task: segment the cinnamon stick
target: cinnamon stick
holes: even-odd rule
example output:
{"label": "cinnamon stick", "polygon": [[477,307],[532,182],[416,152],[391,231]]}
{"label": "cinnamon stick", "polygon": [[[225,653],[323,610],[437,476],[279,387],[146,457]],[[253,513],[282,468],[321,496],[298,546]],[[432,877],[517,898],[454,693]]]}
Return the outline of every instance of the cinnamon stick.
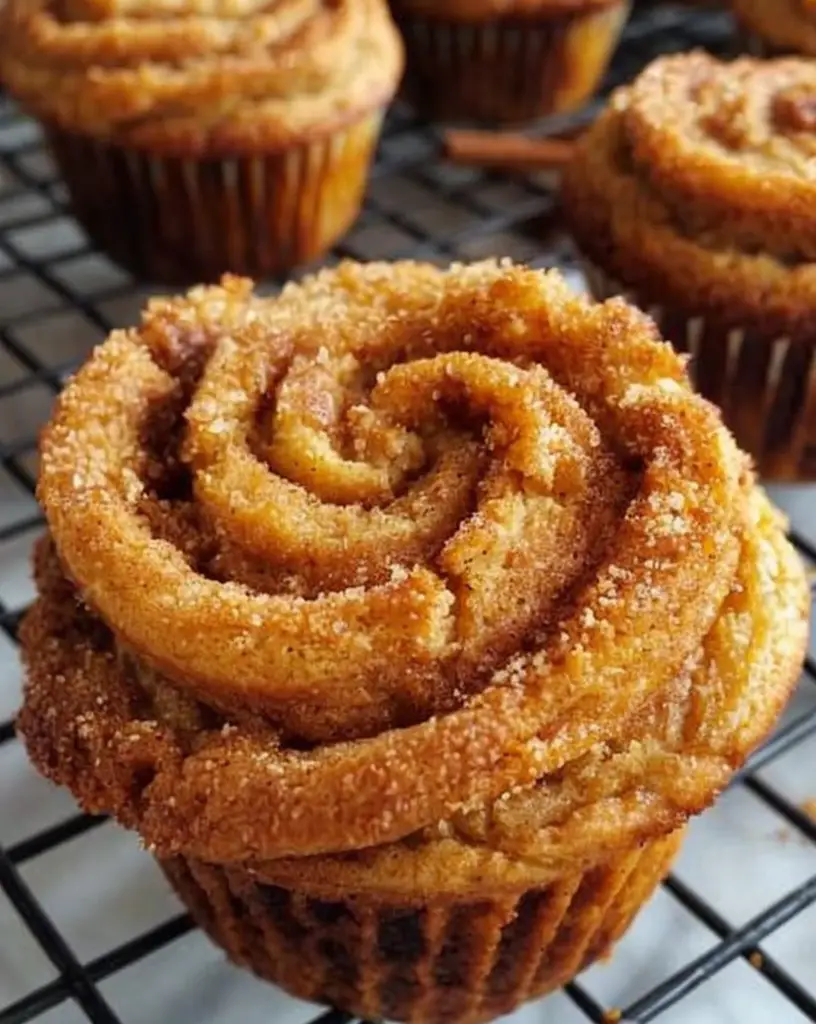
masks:
{"label": "cinnamon stick", "polygon": [[556,138],[532,138],[522,135],[498,132],[452,129],[446,133],[444,141],[446,157],[454,163],[485,168],[496,168],[516,170],[558,170],[571,160],[574,152],[574,142]]}

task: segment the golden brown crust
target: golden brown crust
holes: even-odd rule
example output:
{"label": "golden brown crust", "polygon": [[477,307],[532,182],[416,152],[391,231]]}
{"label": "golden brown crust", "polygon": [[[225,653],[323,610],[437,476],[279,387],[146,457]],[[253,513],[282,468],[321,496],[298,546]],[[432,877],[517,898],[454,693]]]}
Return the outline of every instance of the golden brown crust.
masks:
{"label": "golden brown crust", "polygon": [[680,210],[691,233],[698,229],[710,243],[760,249],[781,257],[811,259],[816,253],[816,181],[811,170],[816,151],[816,70],[799,60],[767,62],[743,61],[721,65],[698,53],[688,58],[652,64],[629,89],[626,104],[621,108],[622,132],[629,145],[629,155],[643,182],[676,210]]}
{"label": "golden brown crust", "polygon": [[332,131],[389,102],[402,71],[402,47],[383,0],[281,0],[264,5],[247,0],[178,3],[167,0],[77,0],[58,6],[43,0],[11,0],[0,12],[0,71],[8,88],[33,114],[64,129],[155,152],[208,155],[273,151]]}
{"label": "golden brown crust", "polygon": [[[151,306],[141,330],[114,334],[66,389],[44,439],[40,493],[59,558],[94,614],[81,609],[49,544],[36,567],[41,598],[23,629],[30,679],[20,724],[35,763],[94,809],[111,811],[165,855],[179,852],[213,862],[256,860],[259,869],[382,892],[471,891],[481,883],[521,889],[673,828],[708,803],[770,726],[793,681],[805,638],[803,573],[713,409],[689,391],[682,365],[645,317],[618,300],[597,306],[572,295],[558,277],[490,263],[443,271],[406,264],[342,267],[285,290],[279,301],[259,300],[239,280]],[[341,854],[384,843],[382,850],[301,861],[302,855]]]}
{"label": "golden brown crust", "polygon": [[765,0],[732,0],[732,6],[737,17],[747,30],[755,33],[773,49],[778,52],[797,53],[816,55],[816,4],[811,0],[774,0],[773,4]]}
{"label": "golden brown crust", "polygon": [[[423,900],[426,896],[519,890],[544,883],[671,830],[705,807],[764,736],[788,696],[803,642],[807,598],[797,557],[783,539],[764,500],[751,501],[756,519],[745,541],[738,576],[695,665],[623,722],[619,733],[528,789],[505,793],[492,805],[457,812],[446,822],[384,847],[341,855],[254,862],[251,869],[260,880],[326,895],[344,890]],[[151,701],[100,640],[99,628],[66,593],[66,585],[49,549],[42,549],[37,582],[44,596],[24,626],[30,683],[21,726],[34,761],[54,779],[70,786],[89,809],[112,811],[126,824],[150,835],[151,819],[162,813],[179,833],[196,829],[196,803],[207,798],[209,818],[222,818],[224,830],[238,830],[238,842],[249,852],[258,848],[268,823],[263,791],[270,782],[263,754],[271,739],[270,730],[225,728],[220,718],[168,687]],[[323,818],[342,813],[326,793],[319,807]],[[208,854],[235,849],[234,835],[209,846]],[[198,775],[198,789],[187,798],[185,776]],[[566,727],[560,744],[572,744],[575,731]],[[228,781],[243,771],[243,786],[233,789]],[[162,849],[181,845],[167,839]]]}
{"label": "golden brown crust", "polygon": [[528,790],[507,794],[488,807],[461,812],[438,828],[426,830],[423,842],[401,843],[346,856],[273,861],[252,866],[260,880],[326,894],[347,888],[406,897],[412,893],[478,892],[482,883],[494,891],[548,883],[575,868],[588,869],[597,863],[601,850],[607,855],[625,850],[669,832],[706,807],[750,751],[762,741],[788,697],[808,611],[808,596],[802,586],[800,561],[779,532],[776,518],[758,492],[752,499],[752,517],[733,587],[693,669],[630,715],[619,739],[601,745]]}
{"label": "golden brown crust", "polygon": [[726,66],[703,53],[664,58],[652,65],[632,87],[619,91],[582,143],[564,178],[563,199],[568,218],[579,244],[594,261],[654,302],[681,308],[730,326],[749,323],[770,337],[787,335],[809,341],[816,325],[816,269],[810,261],[816,253],[816,221],[812,215],[816,186],[810,169],[813,158],[812,112],[816,73],[808,62],[795,60],[760,62],[746,58]]}

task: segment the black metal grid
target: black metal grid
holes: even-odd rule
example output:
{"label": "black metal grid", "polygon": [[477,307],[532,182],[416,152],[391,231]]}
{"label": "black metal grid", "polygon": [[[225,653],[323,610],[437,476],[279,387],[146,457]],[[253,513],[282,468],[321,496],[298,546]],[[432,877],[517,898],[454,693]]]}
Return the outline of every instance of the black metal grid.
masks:
{"label": "black metal grid", "polygon": [[[461,259],[508,254],[538,266],[556,264],[571,270],[571,250],[553,229],[551,182],[446,167],[438,158],[440,137],[399,107],[390,114],[361,221],[331,257]],[[43,387],[55,395],[76,361],[54,362],[43,359],[34,346],[21,340],[46,316],[45,309],[70,310],[80,315],[93,338],[116,326],[117,310],[138,308],[143,294],[129,278],[114,279],[110,286],[88,292],[76,272],[94,252],[70,227],[64,251],[42,255],[36,240],[56,227],[70,225],[63,189],[44,155],[37,130],[0,96],[0,176],[0,234],[0,359],[10,359],[16,370],[8,380],[0,378],[0,419],[4,400],[26,401],[26,393]],[[121,1024],[97,984],[163,947],[170,946],[194,926],[181,914],[88,962],[81,963],[18,870],[26,862],[101,824],[104,819],[77,815],[0,850],[0,887],[58,974],[56,979],[9,1005],[0,1005],[0,1024],[22,1024],[72,999],[95,1024]],[[816,901],[816,875],[735,930],[700,894],[674,876],[665,881],[666,890],[719,940],[712,948],[622,1011],[626,1021],[651,1022],[735,960],[742,958],[807,1018],[816,1021],[816,999],[761,947],[764,940]],[[657,53],[703,46],[725,54],[731,46],[730,24],[722,14],[693,14],[668,5],[635,15],[609,77],[608,86],[629,79]],[[754,758],[735,784],[742,785],[808,843],[816,844],[816,823],[756,772],[816,733],[816,706],[810,711],[787,723]],[[36,438],[28,431],[0,442],[0,465],[22,492],[33,493]],[[578,981],[567,988],[566,994],[591,1022],[618,1019],[612,1008],[601,1006]],[[38,514],[27,511],[0,528],[0,543],[24,536],[42,525]],[[0,601],[0,631],[13,642],[22,611]],[[332,1009],[315,1017],[315,1024],[347,1024],[351,1016]],[[13,721],[0,722],[0,746],[15,742]],[[792,538],[808,561],[816,563],[816,549],[802,537]],[[807,661],[802,686],[816,685],[816,663]],[[23,281],[38,293],[22,301],[16,285]]]}

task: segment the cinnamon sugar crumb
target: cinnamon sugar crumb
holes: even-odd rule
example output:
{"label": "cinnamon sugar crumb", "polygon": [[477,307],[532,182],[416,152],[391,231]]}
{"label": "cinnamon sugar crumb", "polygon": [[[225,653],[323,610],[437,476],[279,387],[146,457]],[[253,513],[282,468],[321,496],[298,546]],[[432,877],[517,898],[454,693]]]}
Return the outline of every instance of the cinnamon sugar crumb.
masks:
{"label": "cinnamon sugar crumb", "polygon": [[[636,312],[620,302],[598,307],[573,296],[558,277],[490,263],[446,273],[415,265],[342,267],[288,287],[279,303],[207,288],[164,311],[177,342],[174,369],[135,357],[109,389],[115,366],[95,363],[72,384],[52,426],[41,490],[59,554],[92,595],[104,622],[65,599],[61,566],[39,571],[40,603],[25,646],[33,670],[24,725],[42,769],[142,830],[148,845],[208,862],[239,864],[256,857],[303,872],[294,884],[334,874],[340,891],[353,891],[356,850],[365,849],[365,887],[408,888],[427,871],[433,891],[473,885],[475,860],[485,886],[548,885],[632,838],[629,828],[673,828],[720,790],[765,713],[749,714],[763,685],[786,686],[798,631],[797,588],[784,579],[785,541],[763,514],[746,515],[746,493],[720,423],[690,390],[663,386],[678,364]],[[181,499],[158,503],[165,467],[162,448],[143,452],[154,471],[138,508],[143,441],[130,428],[164,387],[181,406],[162,440],[183,449]],[[192,329],[215,336],[204,378],[181,395],[173,374],[185,369],[180,336]],[[706,533],[718,559],[661,535],[662,516]],[[89,756],[102,755],[98,770],[58,733],[91,709]],[[108,504],[74,504],[75,473],[117,503],[116,532],[104,526]],[[783,631],[790,650],[757,651],[757,670],[742,676],[744,646]],[[667,679],[670,667],[688,664],[693,653],[701,663],[693,678]],[[737,611],[720,612],[738,575],[745,583]],[[629,408],[615,399],[634,380],[646,390]],[[299,401],[274,402],[296,377],[304,384]],[[440,819],[445,849],[427,841],[426,827]],[[754,579],[765,551],[771,588]],[[155,322],[140,351],[160,350]],[[258,407],[272,406],[272,423],[258,423]],[[121,672],[129,637],[136,654]],[[122,536],[115,558],[105,542]],[[103,418],[112,429],[87,432]],[[779,603],[789,609],[778,632]],[[713,622],[717,643],[704,643]]]}

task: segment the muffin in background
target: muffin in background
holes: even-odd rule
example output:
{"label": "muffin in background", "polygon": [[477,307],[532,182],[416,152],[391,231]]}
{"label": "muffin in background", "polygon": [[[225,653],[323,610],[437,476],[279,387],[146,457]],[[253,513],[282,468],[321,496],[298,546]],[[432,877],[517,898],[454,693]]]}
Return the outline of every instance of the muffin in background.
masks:
{"label": "muffin in background", "polygon": [[630,86],[615,93],[607,109],[579,143],[575,159],[565,170],[562,196],[566,219],[585,259],[589,285],[597,298],[622,293],[654,316],[664,336],[691,359],[691,376],[702,393],[721,407],[727,424],[766,478],[792,481],[816,478],[816,185],[811,169],[816,150],[816,64],[793,58],[768,62],[745,58],[726,65],[701,52],[658,59]]}
{"label": "muffin in background", "polygon": [[616,46],[630,6],[626,0],[466,0],[391,0],[392,10],[405,38],[407,54],[406,94],[421,112],[438,119],[482,119],[500,122],[518,122],[574,109],[582,105],[595,91]]}
{"label": "muffin in background", "polygon": [[149,304],[141,328],[114,332],[67,385],[42,436],[39,493],[49,527],[34,556],[38,598],[20,630],[28,677],[18,725],[34,764],[91,810],[105,810],[139,834],[199,923],[234,960],[301,997],[332,1004],[355,1016],[437,1024],[478,1024],[562,984],[610,950],[670,867],[689,818],[709,806],[772,727],[796,682],[806,639],[809,596],[801,561],[714,407],[690,389],[683,362],[640,311],[617,299],[600,305],[576,294],[558,275],[493,261],[443,270],[423,264],[340,264],[264,300],[241,279]]}
{"label": "muffin in background", "polygon": [[741,29],[745,48],[755,56],[769,56],[789,54],[816,56],[816,2],[812,0],[731,0],[736,18]]}
{"label": "muffin in background", "polygon": [[269,276],[318,257],[347,230],[358,212],[384,111],[398,86],[403,60],[401,43],[384,0],[340,0],[336,2],[231,0],[75,0],[52,6],[36,0],[10,0],[0,10],[0,79],[27,112],[40,119],[78,219],[94,243],[137,276],[170,283],[217,279],[224,270]]}

